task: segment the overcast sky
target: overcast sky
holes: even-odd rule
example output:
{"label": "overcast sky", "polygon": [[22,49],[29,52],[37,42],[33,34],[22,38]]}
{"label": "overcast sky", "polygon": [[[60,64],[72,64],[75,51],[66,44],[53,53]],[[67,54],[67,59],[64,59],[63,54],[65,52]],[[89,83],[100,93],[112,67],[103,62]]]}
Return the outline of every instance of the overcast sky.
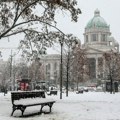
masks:
{"label": "overcast sky", "polygon": [[[69,14],[60,14],[60,12],[57,12],[57,16],[56,18],[58,22],[58,28],[62,30],[63,32],[67,33],[71,33],[78,37],[81,41],[83,44],[84,40],[83,36],[84,30],[84,29],[89,20],[94,16],[94,11],[98,8],[100,11],[100,16],[104,18],[108,25],[110,25],[110,30],[112,34],[112,35],[120,44],[120,29],[119,31],[120,25],[120,0],[77,0],[78,2],[78,6],[81,10],[82,12],[83,13],[79,15],[79,18],[77,23],[71,22],[71,20]],[[15,36],[9,43],[8,40],[1,40],[0,43],[0,47],[15,47],[19,44],[18,43]],[[10,54],[10,50],[2,50],[3,54],[3,59],[7,59],[8,58]],[[49,51],[49,53],[56,53],[56,49]]]}

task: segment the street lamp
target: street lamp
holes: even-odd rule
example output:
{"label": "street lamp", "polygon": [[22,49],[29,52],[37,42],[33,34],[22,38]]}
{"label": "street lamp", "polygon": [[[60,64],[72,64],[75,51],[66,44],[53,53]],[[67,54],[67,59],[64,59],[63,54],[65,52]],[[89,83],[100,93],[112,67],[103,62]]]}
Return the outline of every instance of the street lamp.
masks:
{"label": "street lamp", "polygon": [[62,99],[62,83],[63,79],[62,78],[63,74],[62,73],[63,65],[62,61],[63,63],[62,59],[63,55],[62,57],[63,49],[63,39],[60,39],[59,42],[60,42],[61,50],[61,57],[60,70],[60,99]]}

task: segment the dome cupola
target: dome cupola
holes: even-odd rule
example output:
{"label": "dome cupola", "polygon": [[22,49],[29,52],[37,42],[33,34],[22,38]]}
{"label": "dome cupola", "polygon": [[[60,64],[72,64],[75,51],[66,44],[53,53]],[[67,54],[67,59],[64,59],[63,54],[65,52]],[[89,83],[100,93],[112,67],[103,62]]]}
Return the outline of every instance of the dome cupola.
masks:
{"label": "dome cupola", "polygon": [[97,8],[94,12],[94,16],[93,17],[87,24],[85,28],[84,39],[86,47],[88,45],[92,46],[93,45],[97,46],[95,45],[99,46],[104,45],[106,46],[108,41],[107,42],[107,37],[111,35],[110,31],[109,26],[104,19],[104,17],[103,19],[100,15],[100,12]]}
{"label": "dome cupola", "polygon": [[86,28],[86,29],[97,28],[109,28],[109,24],[108,26],[106,22],[100,15],[100,12],[97,8],[94,12],[94,17],[87,23]]}

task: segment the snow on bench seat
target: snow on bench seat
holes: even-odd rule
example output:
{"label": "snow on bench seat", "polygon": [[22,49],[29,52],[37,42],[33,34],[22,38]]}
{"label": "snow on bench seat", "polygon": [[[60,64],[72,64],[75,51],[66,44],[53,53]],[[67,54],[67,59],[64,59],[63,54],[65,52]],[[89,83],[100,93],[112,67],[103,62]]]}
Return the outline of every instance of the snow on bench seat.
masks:
{"label": "snow on bench seat", "polygon": [[30,98],[22,99],[14,101],[14,104],[17,105],[26,105],[37,104],[42,103],[53,102],[54,100],[53,99],[45,98],[41,98],[37,97],[39,98]]}

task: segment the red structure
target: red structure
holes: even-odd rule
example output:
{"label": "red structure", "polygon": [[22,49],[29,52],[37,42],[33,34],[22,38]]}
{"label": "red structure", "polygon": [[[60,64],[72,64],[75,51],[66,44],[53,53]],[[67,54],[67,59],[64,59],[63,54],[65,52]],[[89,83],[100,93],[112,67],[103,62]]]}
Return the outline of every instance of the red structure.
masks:
{"label": "red structure", "polygon": [[17,80],[18,82],[18,90],[26,91],[30,90],[30,84],[31,80],[27,78],[25,79]]}

